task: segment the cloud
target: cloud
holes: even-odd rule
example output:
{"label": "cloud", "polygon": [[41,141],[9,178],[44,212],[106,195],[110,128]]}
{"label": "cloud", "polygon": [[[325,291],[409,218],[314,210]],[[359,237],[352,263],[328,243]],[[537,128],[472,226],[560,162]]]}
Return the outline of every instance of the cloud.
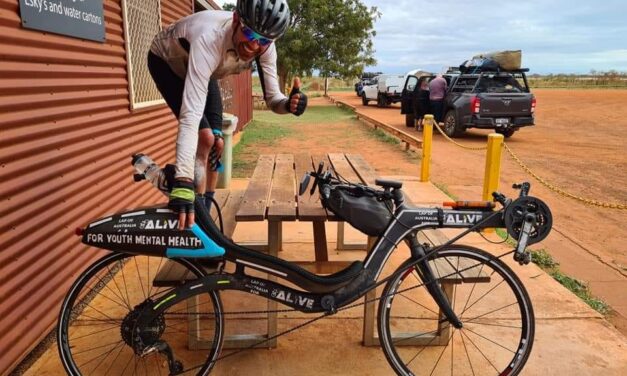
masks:
{"label": "cloud", "polygon": [[627,24],[624,17],[627,12],[627,2],[618,0],[593,3],[581,0],[557,0],[550,2],[535,0],[520,2],[497,1],[465,2],[450,0],[431,1],[427,0],[414,1],[362,0],[368,6],[376,6],[383,15],[376,25],[377,35],[374,42],[378,64],[376,69],[392,73],[401,73],[417,67],[439,72],[446,66],[457,65],[477,53],[499,50],[523,49],[523,64],[533,72],[546,73],[584,73],[591,69],[627,71],[627,64],[622,47],[626,46],[623,37],[627,32]]}
{"label": "cloud", "polygon": [[[471,1],[449,0],[361,0],[367,6],[376,6],[382,15],[375,25],[376,35],[374,43],[378,65],[370,68],[391,73],[403,73],[417,67],[435,72],[441,71],[445,67],[458,65],[475,54],[492,51],[521,49],[523,53],[523,64],[535,73],[585,73],[593,69],[627,71],[626,43],[624,37],[627,33],[627,0],[606,0],[599,2],[584,0],[535,0],[515,1],[493,0]],[[217,0],[218,5],[225,0]]]}

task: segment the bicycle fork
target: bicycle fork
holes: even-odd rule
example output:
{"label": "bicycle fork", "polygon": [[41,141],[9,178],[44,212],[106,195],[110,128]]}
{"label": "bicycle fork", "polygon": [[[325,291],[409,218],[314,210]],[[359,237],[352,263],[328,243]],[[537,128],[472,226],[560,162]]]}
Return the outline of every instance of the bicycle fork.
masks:
{"label": "bicycle fork", "polygon": [[442,289],[441,284],[437,283],[436,278],[429,264],[429,260],[425,256],[426,252],[425,247],[418,242],[416,233],[413,233],[409,238],[409,242],[412,258],[416,260],[424,259],[415,266],[415,267],[427,289],[450,324],[457,329],[461,329],[464,326],[453,310],[448,298]]}

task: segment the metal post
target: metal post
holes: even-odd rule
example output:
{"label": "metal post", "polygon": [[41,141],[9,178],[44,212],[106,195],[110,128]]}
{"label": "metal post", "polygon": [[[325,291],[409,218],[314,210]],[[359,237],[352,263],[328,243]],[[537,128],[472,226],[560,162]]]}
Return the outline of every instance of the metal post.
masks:
{"label": "metal post", "polygon": [[423,137],[422,154],[421,169],[420,182],[428,182],[430,178],[430,164],[432,144],[433,125],[434,119],[433,115],[425,115],[423,119]]}
{"label": "metal post", "polygon": [[488,134],[488,141],[486,157],[485,173],[484,177],[483,194],[482,199],[485,201],[493,201],[492,192],[497,191],[499,183],[501,158],[504,136],[496,133]]}
{"label": "metal post", "polygon": [[238,118],[234,115],[227,113],[223,113],[223,127],[222,131],[224,139],[224,147],[221,160],[223,167],[223,171],[219,174],[217,186],[219,188],[229,188],[231,182],[233,157],[232,155],[233,139],[233,133],[237,128]]}

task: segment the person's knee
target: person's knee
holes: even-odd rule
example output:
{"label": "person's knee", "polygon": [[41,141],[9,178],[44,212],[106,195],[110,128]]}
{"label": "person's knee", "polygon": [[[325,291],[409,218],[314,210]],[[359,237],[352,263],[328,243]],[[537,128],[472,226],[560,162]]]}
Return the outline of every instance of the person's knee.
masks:
{"label": "person's knee", "polygon": [[214,150],[215,148],[216,153],[221,154],[224,148],[224,139],[221,137],[217,137],[215,141]]}
{"label": "person's knee", "polygon": [[197,158],[207,160],[215,141],[215,137],[211,130],[212,129],[202,129],[199,131],[199,135],[197,151]]}

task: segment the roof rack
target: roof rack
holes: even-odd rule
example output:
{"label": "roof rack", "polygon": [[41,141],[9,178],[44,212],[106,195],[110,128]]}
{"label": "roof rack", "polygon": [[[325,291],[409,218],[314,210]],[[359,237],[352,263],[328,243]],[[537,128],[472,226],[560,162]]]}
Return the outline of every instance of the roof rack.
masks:
{"label": "roof rack", "polygon": [[512,70],[485,68],[473,66],[467,67],[461,67],[460,65],[460,70],[461,74],[470,74],[493,73],[522,73],[529,72],[529,68],[524,68]]}

